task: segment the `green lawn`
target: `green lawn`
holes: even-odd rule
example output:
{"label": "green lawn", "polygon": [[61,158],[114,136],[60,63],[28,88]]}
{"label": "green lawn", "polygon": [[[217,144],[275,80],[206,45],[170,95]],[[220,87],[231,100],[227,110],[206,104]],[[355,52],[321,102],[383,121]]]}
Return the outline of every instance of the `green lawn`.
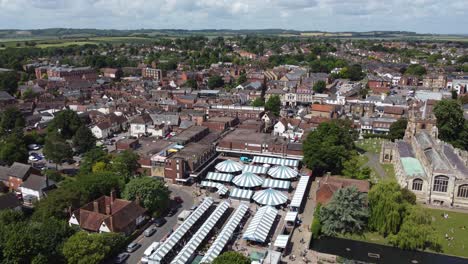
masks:
{"label": "green lawn", "polygon": [[[461,213],[448,211],[437,209],[432,209],[426,208],[426,209],[432,217],[433,223],[432,225],[435,229],[436,234],[442,246],[442,254],[458,256],[468,258],[468,213]],[[350,239],[385,245],[389,245],[387,239],[375,232],[366,232],[362,235],[350,234],[343,235],[339,237]],[[445,213],[449,214],[447,220],[441,216]],[[445,237],[445,233],[454,240],[447,240]],[[465,229],[461,228],[465,225]]]}
{"label": "green lawn", "polygon": [[390,163],[381,163],[381,165],[385,171],[388,179],[396,180],[395,170],[394,169],[394,165]]}

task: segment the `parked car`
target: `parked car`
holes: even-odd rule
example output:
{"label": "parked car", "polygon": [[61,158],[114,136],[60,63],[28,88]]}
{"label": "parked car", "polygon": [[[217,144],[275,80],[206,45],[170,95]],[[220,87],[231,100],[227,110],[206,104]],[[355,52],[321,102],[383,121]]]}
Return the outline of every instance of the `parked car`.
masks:
{"label": "parked car", "polygon": [[40,145],[36,144],[29,144],[28,147],[29,150],[38,150],[42,147]]}
{"label": "parked car", "polygon": [[168,211],[167,216],[172,216],[177,213],[178,209],[177,211],[177,208],[172,208]]}
{"label": "parked car", "polygon": [[167,221],[163,218],[157,218],[154,220],[154,224],[158,227],[159,227],[163,226],[166,222]]}
{"label": "parked car", "polygon": [[144,232],[144,236],[146,237],[150,237],[151,236],[157,231],[156,227],[152,225],[153,226],[148,227]]}
{"label": "parked car", "polygon": [[189,209],[192,211],[196,210],[198,206],[199,205],[194,204],[196,205],[194,205]]}
{"label": "parked car", "polygon": [[183,201],[181,197],[180,196],[176,196],[175,198],[174,196],[174,200],[175,202],[180,204],[184,202]]}
{"label": "parked car", "polygon": [[137,250],[141,245],[135,242],[131,242],[133,243],[130,243],[127,247],[126,251],[129,253],[131,253]]}
{"label": "parked car", "polygon": [[127,253],[122,253],[118,255],[115,259],[114,263],[119,263],[117,264],[123,263],[129,258],[129,254]]}

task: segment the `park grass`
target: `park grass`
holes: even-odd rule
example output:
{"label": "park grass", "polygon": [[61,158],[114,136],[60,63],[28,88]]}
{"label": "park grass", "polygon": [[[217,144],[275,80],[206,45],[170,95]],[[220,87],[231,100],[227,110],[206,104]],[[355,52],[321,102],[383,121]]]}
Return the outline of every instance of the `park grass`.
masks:
{"label": "park grass", "polygon": [[57,43],[53,43],[39,44],[35,47],[42,48],[60,47],[64,47],[76,45],[80,46],[88,44],[98,44],[98,43],[90,41],[66,41],[68,42]]}
{"label": "park grass", "polygon": [[[441,209],[436,209],[424,208],[432,217],[432,227],[434,227],[436,236],[440,241],[442,249],[442,254],[450,255],[468,258],[468,213],[464,213],[448,211]],[[385,238],[376,232],[365,232],[362,234],[347,234],[341,235],[338,237],[354,240],[390,246],[387,238]],[[449,241],[445,238],[445,233],[454,240]],[[448,218],[446,219],[442,217],[444,213],[448,213]],[[465,226],[464,230],[461,228]]]}

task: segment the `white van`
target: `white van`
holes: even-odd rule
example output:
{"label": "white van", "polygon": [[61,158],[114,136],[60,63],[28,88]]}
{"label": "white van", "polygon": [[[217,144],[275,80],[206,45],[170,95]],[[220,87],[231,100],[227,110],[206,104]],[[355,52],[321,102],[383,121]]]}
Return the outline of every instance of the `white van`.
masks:
{"label": "white van", "polygon": [[193,211],[187,210],[183,210],[178,216],[177,218],[178,222],[178,224],[182,224],[186,219],[192,212]]}
{"label": "white van", "polygon": [[141,262],[144,263],[148,263],[149,260],[148,259],[151,254],[156,251],[156,249],[160,246],[160,242],[154,242],[144,251],[143,256],[141,259]]}

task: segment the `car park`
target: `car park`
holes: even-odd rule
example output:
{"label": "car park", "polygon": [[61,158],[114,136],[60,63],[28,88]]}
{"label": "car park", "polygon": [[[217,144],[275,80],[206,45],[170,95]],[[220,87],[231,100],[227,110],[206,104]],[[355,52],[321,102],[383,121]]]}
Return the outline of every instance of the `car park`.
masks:
{"label": "car park", "polygon": [[144,236],[146,237],[150,237],[151,236],[157,231],[156,227],[152,225],[153,226],[148,227],[144,232]]}
{"label": "car park", "polygon": [[135,242],[131,242],[133,243],[130,243],[127,247],[126,251],[129,253],[131,253],[137,250],[141,245]]}
{"label": "car park", "polygon": [[122,253],[118,255],[115,259],[114,263],[119,263],[117,264],[123,263],[129,258],[129,254],[127,253]]}

